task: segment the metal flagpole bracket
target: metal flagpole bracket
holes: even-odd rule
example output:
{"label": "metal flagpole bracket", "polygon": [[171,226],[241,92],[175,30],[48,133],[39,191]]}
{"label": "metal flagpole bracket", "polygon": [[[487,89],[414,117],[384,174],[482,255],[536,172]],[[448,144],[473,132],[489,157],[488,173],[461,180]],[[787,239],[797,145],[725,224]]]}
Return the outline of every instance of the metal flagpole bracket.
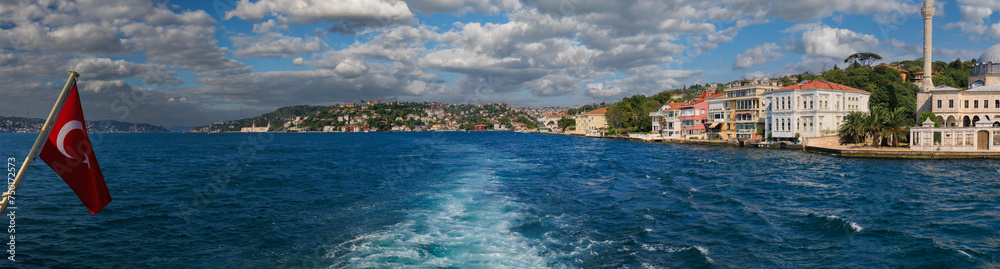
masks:
{"label": "metal flagpole bracket", "polygon": [[71,74],[63,89],[38,135],[35,142],[24,161],[14,180],[10,185],[7,191],[3,193],[2,201],[0,201],[0,212],[5,212],[10,202],[9,200],[23,180],[32,163],[37,156],[44,141],[48,137],[56,118],[76,81],[80,74],[71,69],[67,71]]}

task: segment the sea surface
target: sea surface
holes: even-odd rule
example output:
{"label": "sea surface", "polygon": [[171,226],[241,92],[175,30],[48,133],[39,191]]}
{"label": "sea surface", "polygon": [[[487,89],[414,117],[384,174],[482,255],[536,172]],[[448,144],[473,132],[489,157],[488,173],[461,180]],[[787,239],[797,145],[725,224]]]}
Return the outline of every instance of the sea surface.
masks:
{"label": "sea surface", "polygon": [[[36,161],[16,197],[16,255],[0,254],[0,266],[27,268],[737,268],[863,268],[878,267],[971,268],[1000,267],[1000,160],[907,160],[851,159],[797,151],[687,145],[506,132],[438,132],[428,133],[310,134],[91,134],[113,201],[99,214],[91,215],[63,181],[41,161]],[[35,134],[0,134],[0,158],[14,157],[19,167]]]}

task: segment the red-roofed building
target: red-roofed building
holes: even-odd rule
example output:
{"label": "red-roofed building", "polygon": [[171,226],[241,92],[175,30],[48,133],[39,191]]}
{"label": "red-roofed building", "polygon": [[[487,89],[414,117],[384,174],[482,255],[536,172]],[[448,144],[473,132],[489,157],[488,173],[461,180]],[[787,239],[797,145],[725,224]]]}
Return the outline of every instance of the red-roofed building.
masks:
{"label": "red-roofed building", "polygon": [[[907,81],[907,77],[909,73],[908,71],[897,66],[892,66],[884,64],[883,64],[879,66],[882,67],[884,67],[894,69],[900,72],[902,80],[903,82]],[[916,72],[918,73],[922,75],[922,72]]]}
{"label": "red-roofed building", "polygon": [[569,117],[573,117],[573,116],[563,113],[560,113],[556,114],[546,115],[538,119],[538,122],[543,125],[550,128],[557,127],[558,125],[558,121],[563,118]]}
{"label": "red-roofed building", "polygon": [[605,115],[607,111],[607,107],[603,107],[595,110],[580,114],[576,116],[576,128],[575,132],[579,134],[584,134],[588,136],[600,136],[602,132],[608,128],[607,121]]}
{"label": "red-roofed building", "polygon": [[772,141],[795,141],[797,137],[812,137],[835,134],[847,115],[852,111],[869,112],[868,102],[870,93],[866,91],[835,83],[823,81],[805,81],[797,84],[788,86],[765,93],[767,107],[766,131]]}
{"label": "red-roofed building", "polygon": [[688,106],[692,104],[687,102],[681,102],[677,103],[669,103],[665,104],[657,111],[652,112],[648,115],[652,118],[652,131],[655,133],[660,133],[663,137],[680,138],[682,130],[681,127],[681,108],[684,106]]}
{"label": "red-roofed building", "polygon": [[692,101],[693,104],[686,105],[680,107],[681,136],[688,139],[705,139],[704,132],[705,134],[705,124],[708,118],[707,115],[708,102],[703,101]]}

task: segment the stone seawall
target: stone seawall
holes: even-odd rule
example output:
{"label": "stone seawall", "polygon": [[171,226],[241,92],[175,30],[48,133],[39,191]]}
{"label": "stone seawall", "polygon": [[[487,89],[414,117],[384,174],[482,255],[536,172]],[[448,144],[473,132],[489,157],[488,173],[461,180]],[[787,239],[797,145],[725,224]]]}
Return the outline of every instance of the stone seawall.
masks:
{"label": "stone seawall", "polygon": [[1000,159],[1000,152],[980,151],[926,151],[910,150],[906,149],[902,150],[890,149],[881,150],[877,149],[844,149],[806,146],[804,150],[808,152],[821,153],[830,153],[842,157],[865,158],[893,158],[916,159]]}
{"label": "stone seawall", "polygon": [[817,137],[803,138],[803,147],[812,147],[835,148],[841,146],[840,137],[835,135],[829,135],[827,136],[821,136]]}

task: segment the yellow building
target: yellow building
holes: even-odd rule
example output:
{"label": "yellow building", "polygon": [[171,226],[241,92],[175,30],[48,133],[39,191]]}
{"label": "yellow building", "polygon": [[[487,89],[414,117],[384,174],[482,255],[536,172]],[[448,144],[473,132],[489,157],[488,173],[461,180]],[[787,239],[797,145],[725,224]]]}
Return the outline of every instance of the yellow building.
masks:
{"label": "yellow building", "polygon": [[765,127],[766,116],[765,111],[766,105],[765,93],[782,87],[777,80],[761,79],[755,79],[730,88],[726,89],[724,98],[709,100],[709,115],[708,138],[712,139],[717,138],[724,140],[731,140],[736,139],[756,141],[761,141],[763,137],[758,134],[758,130],[763,131]]}
{"label": "yellow building", "polygon": [[576,127],[575,134],[583,134],[589,136],[600,136],[608,127],[608,126],[605,114],[607,111],[607,107],[580,114],[576,116]]}

